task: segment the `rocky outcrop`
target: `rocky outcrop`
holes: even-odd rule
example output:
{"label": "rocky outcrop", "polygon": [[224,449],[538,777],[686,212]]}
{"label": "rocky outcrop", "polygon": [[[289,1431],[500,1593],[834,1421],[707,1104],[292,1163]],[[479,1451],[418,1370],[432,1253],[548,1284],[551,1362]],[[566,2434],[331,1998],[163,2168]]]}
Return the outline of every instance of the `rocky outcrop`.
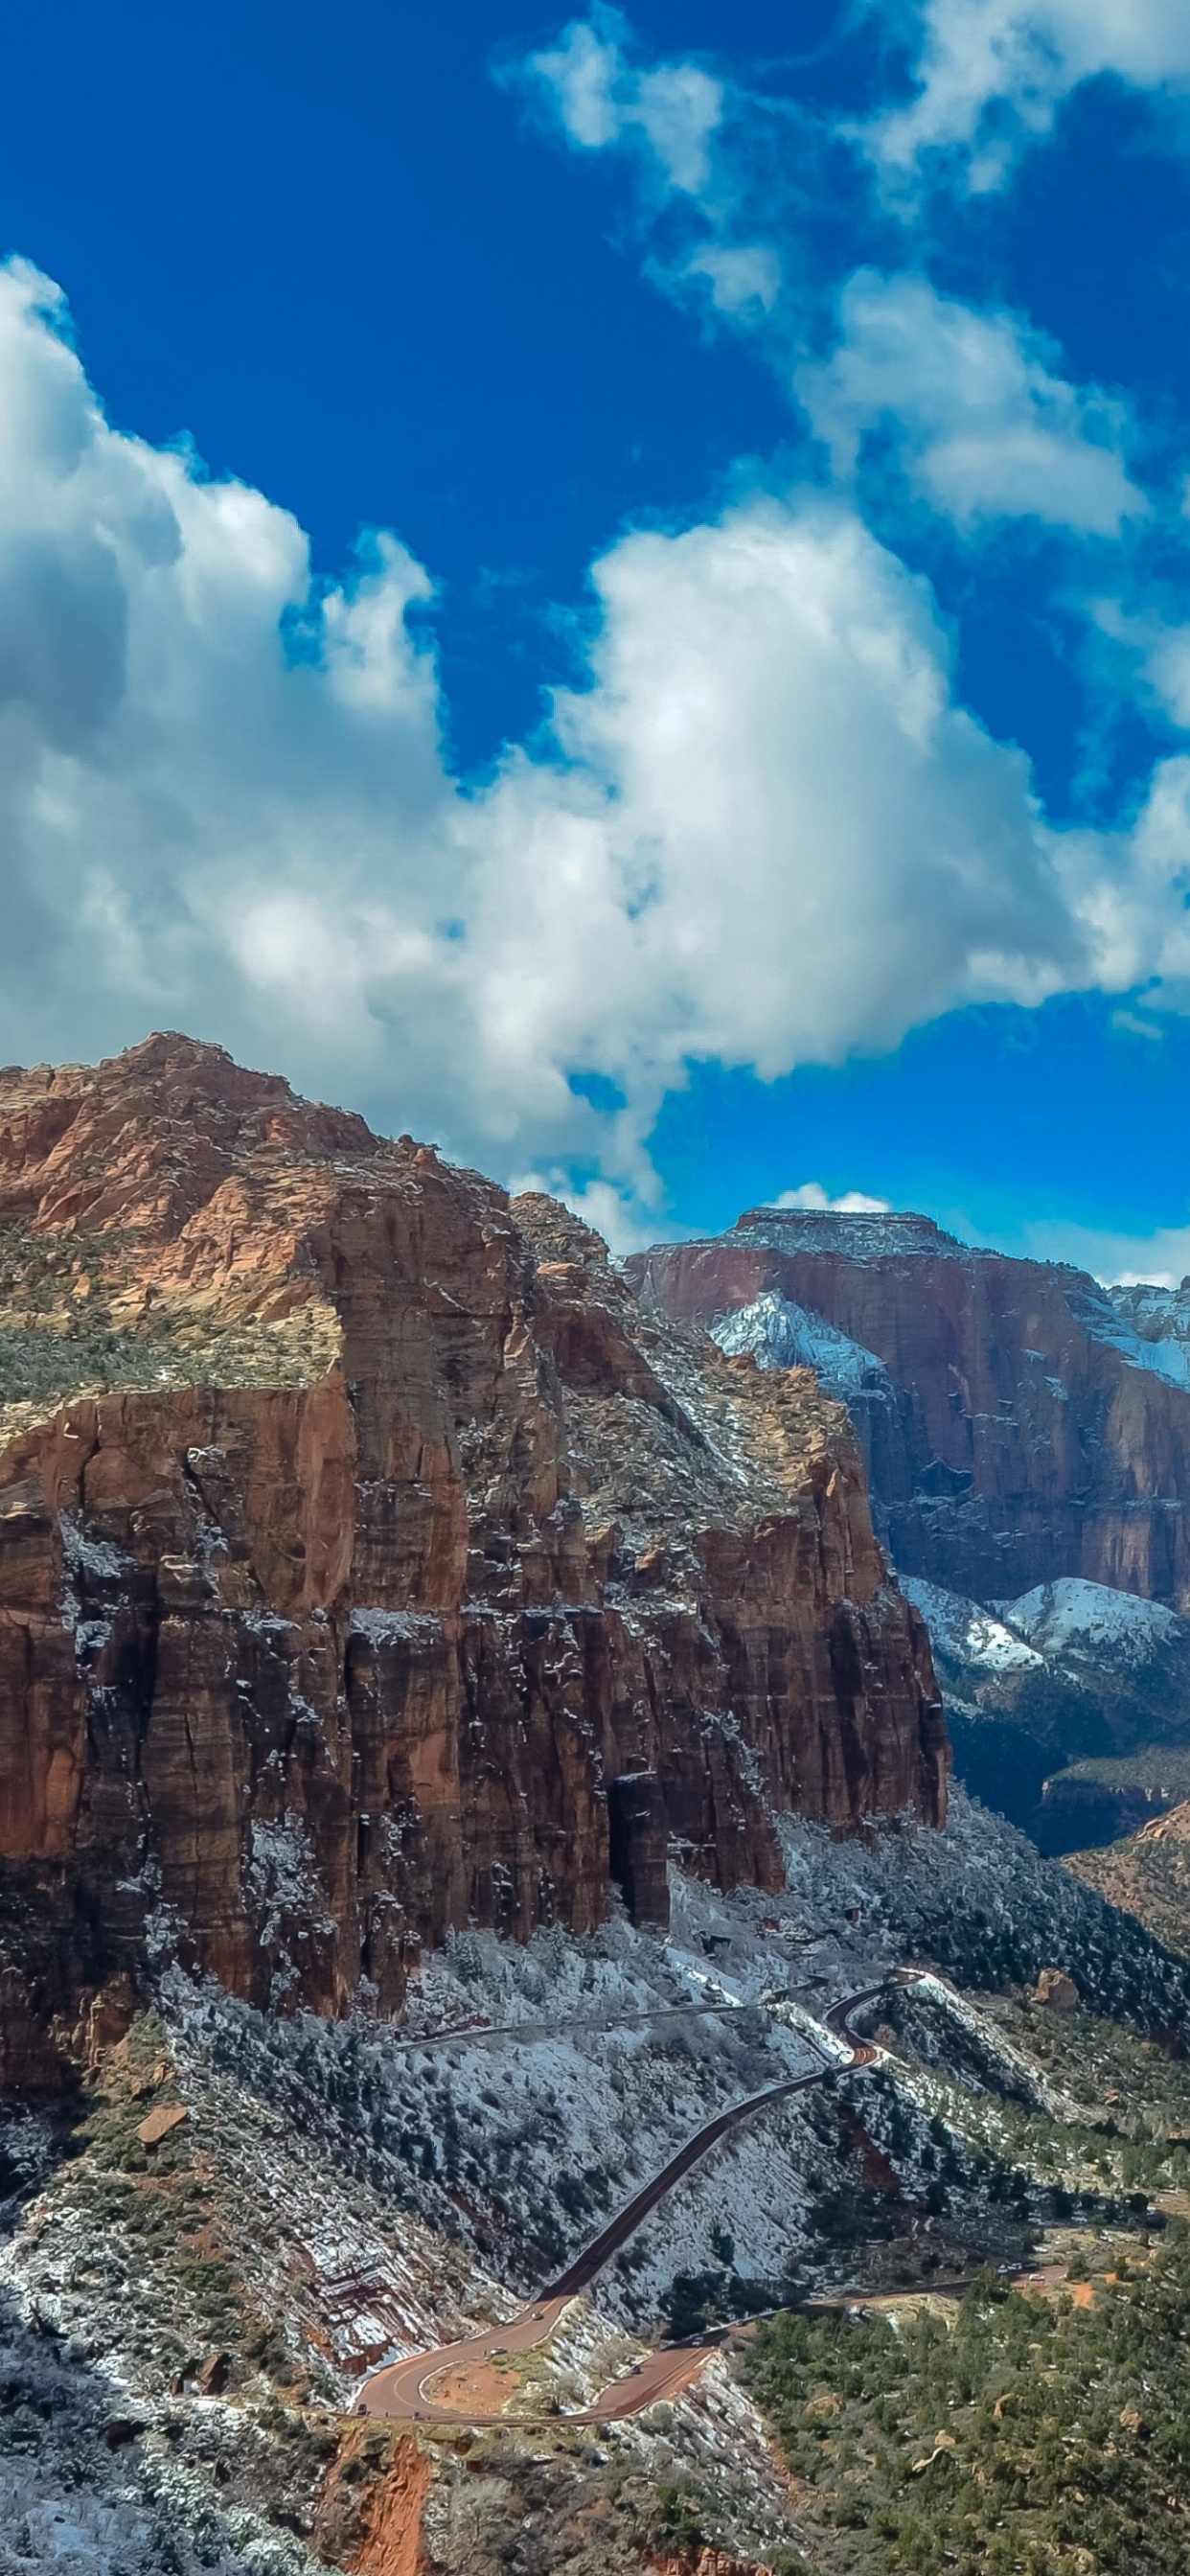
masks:
{"label": "rocky outcrop", "polygon": [[418,1948],[473,1920],[523,1936],[542,1920],[590,1930],[609,1905],[609,1784],[649,1775],[648,1818],[624,1808],[621,1867],[655,1913],[659,1830],[687,1864],[725,1883],[779,1881],[772,1811],[786,1806],[846,1829],[876,1810],[942,1815],[947,1753],[923,1623],[887,1578],[847,1417],[806,1372],[775,1379],[636,1304],[597,1239],[547,1199],[517,1200],[403,1137],[395,1145],[186,1039],[162,1038],[100,1067],[0,1074],[0,1891],[10,2050],[56,2013],[67,2027],[94,1993],[172,1948],[257,2002],[341,2010],[360,1991],[390,2011]]}
{"label": "rocky outcrop", "polygon": [[922,1217],[763,1208],[746,1214],[724,1237],[650,1250],[627,1265],[641,1298],[672,1316],[712,1328],[727,1348],[754,1349],[770,1359],[807,1358],[847,1401],[868,1462],[877,1527],[899,1568],[979,1601],[1010,1598],[1063,1575],[1077,1575],[1183,1607],[1190,1605],[1190,1392],[1176,1315],[1123,1293],[1115,1301],[1084,1273],[967,1248]]}
{"label": "rocky outcrop", "polygon": [[1175,1955],[1190,1959],[1190,1803],[1182,1802],[1169,1813],[1144,1825],[1140,1831],[1106,1848],[1073,1853],[1066,1858],[1064,1866],[1122,1911],[1132,1915]]}

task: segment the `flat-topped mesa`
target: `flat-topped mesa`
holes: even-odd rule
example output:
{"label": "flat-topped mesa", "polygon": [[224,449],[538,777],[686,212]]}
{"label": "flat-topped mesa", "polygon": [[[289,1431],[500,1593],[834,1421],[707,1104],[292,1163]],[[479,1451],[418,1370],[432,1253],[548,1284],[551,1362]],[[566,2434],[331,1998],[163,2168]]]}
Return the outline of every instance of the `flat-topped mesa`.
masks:
{"label": "flat-topped mesa", "polygon": [[146,1932],[262,2004],[342,2010],[361,1992],[386,2012],[399,2005],[409,1958],[470,1921],[524,1936],[540,1921],[594,1928],[610,1904],[611,1800],[620,1874],[650,1921],[663,1906],[665,1849],[724,1884],[781,1880],[774,1812],[791,1808],[842,1828],[907,1807],[940,1820],[948,1756],[923,1626],[886,1574],[847,1417],[807,1370],[778,1380],[639,1305],[594,1236],[549,1199],[517,1199],[406,1137],[392,1143],[187,1039],[162,1038],[97,1068],[0,1075],[0,1872],[9,2072],[40,2023],[144,1962]]}
{"label": "flat-topped mesa", "polygon": [[725,1242],[743,1241],[780,1252],[839,1253],[854,1261],[879,1261],[891,1257],[964,1259],[970,1249],[925,1216],[888,1210],[757,1208],[740,1215]]}
{"label": "flat-topped mesa", "polygon": [[872,1211],[755,1208],[717,1239],[655,1247],[625,1265],[641,1299],[676,1318],[707,1327],[726,1350],[753,1352],[768,1367],[808,1362],[847,1403],[864,1449],[878,1531],[900,1569],[986,1603],[1071,1574],[1190,1607],[1190,1302],[1168,1289],[1105,1290],[1078,1270],[968,1247],[920,1216]]}

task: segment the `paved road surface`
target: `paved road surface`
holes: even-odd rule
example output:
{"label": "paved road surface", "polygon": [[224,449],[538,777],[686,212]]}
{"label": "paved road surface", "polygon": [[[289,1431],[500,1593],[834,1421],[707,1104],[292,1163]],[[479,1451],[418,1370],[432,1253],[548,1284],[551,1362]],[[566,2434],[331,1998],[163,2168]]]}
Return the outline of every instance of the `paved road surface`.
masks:
{"label": "paved road surface", "polygon": [[716,2002],[707,2001],[624,2013],[537,2021],[529,2024],[499,2025],[483,2023],[439,2030],[422,2036],[397,2039],[392,2045],[406,2054],[437,2049],[463,2049],[499,2041],[528,2045],[577,2032],[602,2033],[618,2029],[642,2028],[699,2016],[725,2016],[743,2008],[735,1998],[724,1995]]}
{"label": "paved road surface", "polygon": [[[460,2371],[480,2369],[495,2355],[527,2351],[549,2340],[568,2301],[588,2285],[663,2197],[721,2137],[768,2106],[820,2083],[832,2072],[847,2071],[824,2056],[822,2065],[808,2074],[785,2080],[735,2104],[705,2124],[538,2297],[507,2324],[377,2370],[367,2377],[357,2403],[357,2412],[436,2425],[541,2425],[542,2417],[478,2413],[435,2402],[433,2383]],[[610,2384],[589,2408],[564,2416],[567,2423],[620,2421],[689,2386],[706,2362],[709,2348],[703,2343],[656,2350],[631,2372]],[[831,2006],[822,2018],[827,2026],[851,2042],[851,2069],[872,2065],[879,2052],[869,2043],[852,2037],[850,2018],[887,1988],[888,1978]]]}

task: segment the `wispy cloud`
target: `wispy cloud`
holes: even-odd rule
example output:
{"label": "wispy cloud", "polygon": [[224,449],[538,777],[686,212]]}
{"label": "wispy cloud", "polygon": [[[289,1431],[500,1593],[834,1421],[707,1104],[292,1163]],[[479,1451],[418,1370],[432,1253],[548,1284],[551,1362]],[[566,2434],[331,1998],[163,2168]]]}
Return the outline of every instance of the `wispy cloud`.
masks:
{"label": "wispy cloud", "polygon": [[645,272],[661,292],[747,340],[829,448],[834,476],[848,479],[872,450],[903,475],[907,489],[966,539],[1005,519],[1033,519],[1076,538],[1117,538],[1152,510],[1131,465],[1141,441],[1121,396],[1066,379],[1059,349],[1023,316],[941,292],[921,265],[910,205],[894,228],[908,259],[899,271],[860,266],[841,277],[829,265],[836,241],[815,252],[816,196],[831,195],[851,153],[852,234],[891,237],[859,163],[894,146],[893,126],[859,129],[841,117],[799,115],[788,103],[683,58],[649,63],[621,13],[600,8],[505,75],[528,97],[534,116],[580,154],[612,153],[627,162],[635,239]]}
{"label": "wispy cloud", "polygon": [[848,1191],[832,1199],[821,1182],[811,1181],[780,1193],[771,1203],[777,1209],[834,1211],[844,1213],[889,1213],[891,1202],[856,1191]]}
{"label": "wispy cloud", "polygon": [[1190,1224],[1142,1233],[1049,1220],[1032,1223],[1023,1228],[1020,1249],[1036,1259],[1064,1262],[1087,1272],[1106,1285],[1144,1283],[1177,1288],[1190,1273]]}
{"label": "wispy cloud", "polygon": [[921,275],[860,272],[850,277],[840,298],[838,342],[828,359],[801,366],[795,377],[798,391],[840,477],[854,475],[868,439],[880,436],[917,495],[965,532],[996,519],[1028,517],[1089,536],[1118,537],[1125,520],[1148,517],[1152,504],[1130,477],[1123,457],[1132,430],[1125,404],[1093,388],[1076,388],[1057,372],[1055,348],[1018,315],[978,312],[959,299],[942,295]]}
{"label": "wispy cloud", "polygon": [[650,190],[662,196],[676,192],[696,199],[707,191],[712,177],[711,140],[723,117],[723,83],[688,58],[647,68],[638,61],[628,21],[615,8],[595,6],[587,19],[571,21],[555,45],[530,54],[505,73],[535,102],[547,122],[556,121],[569,144],[581,152],[617,147],[638,153]]}
{"label": "wispy cloud", "polygon": [[[899,186],[922,173],[977,192],[1002,187],[1022,149],[1049,133],[1062,100],[1081,82],[1106,73],[1145,90],[1183,92],[1190,83],[1190,16],[1181,0],[923,0],[915,12],[914,97],[878,113],[863,131],[867,147],[885,176]],[[900,27],[904,21],[903,0],[869,0],[874,12]]]}

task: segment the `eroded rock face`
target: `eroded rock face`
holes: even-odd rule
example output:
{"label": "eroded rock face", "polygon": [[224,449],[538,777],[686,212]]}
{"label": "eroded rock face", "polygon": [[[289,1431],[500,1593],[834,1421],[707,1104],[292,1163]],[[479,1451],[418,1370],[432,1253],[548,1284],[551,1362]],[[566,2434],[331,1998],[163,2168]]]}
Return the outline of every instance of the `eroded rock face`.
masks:
{"label": "eroded rock face", "polygon": [[746,1214],[729,1234],[708,1241],[656,1248],[627,1265],[640,1296],[675,1317],[721,1330],[732,1317],[737,1341],[812,1349],[818,1319],[832,1329],[818,1350],[826,1381],[844,1391],[868,1461],[876,1524],[899,1568],[979,1601],[1009,1598],[1065,1575],[1077,1575],[1184,1607],[1190,1606],[1190,1390],[1168,1373],[1181,1349],[1140,1337],[1132,1318],[1087,1276],[1069,1268],[970,1250],[923,1218],[763,1208]]}
{"label": "eroded rock face", "polygon": [[[383,2011],[398,2005],[410,1956],[471,1920],[524,1935],[543,1919],[590,1930],[609,1905],[609,1783],[643,1774],[681,1857],[723,1883],[779,1881],[773,1805],[849,1827],[874,1810],[943,1814],[947,1752],[923,1624],[887,1578],[847,1417],[806,1371],[777,1380],[637,1305],[596,1238],[548,1200],[517,1200],[404,1138],[394,1145],[185,1039],[166,1037],[98,1068],[0,1075],[0,1849],[10,2043],[142,1968],[147,1944],[166,1945],[259,2002],[343,2010],[361,1985]],[[656,1908],[656,1821],[635,1828],[634,1869]]]}

